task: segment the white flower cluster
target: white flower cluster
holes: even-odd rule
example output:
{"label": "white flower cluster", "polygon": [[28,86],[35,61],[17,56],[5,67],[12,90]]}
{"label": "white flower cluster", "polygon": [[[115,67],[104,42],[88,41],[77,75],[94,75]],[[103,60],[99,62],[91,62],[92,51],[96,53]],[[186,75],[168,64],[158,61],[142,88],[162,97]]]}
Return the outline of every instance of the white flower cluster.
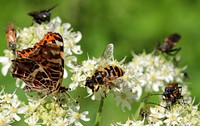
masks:
{"label": "white flower cluster", "polygon": [[39,25],[40,24],[35,24],[32,26],[26,28],[26,27],[22,29],[17,32],[17,50],[21,50],[29,47],[33,47],[33,46],[35,43],[40,41],[47,32],[55,32],[60,34],[63,38],[64,46],[64,50],[65,56],[68,56],[73,54],[82,54],[82,49],[81,51],[80,45],[75,45],[81,40],[82,36],[80,32],[72,32],[71,25],[68,23],[62,23],[60,17],[57,17],[53,19],[47,24],[43,24]]}
{"label": "white flower cluster", "polygon": [[184,75],[184,73],[183,73],[186,67],[182,68],[180,68],[174,65],[173,61],[167,60],[165,56],[159,55],[147,54],[144,52],[140,55],[133,54],[133,58],[132,61],[127,64],[127,69],[129,69],[129,74],[130,74],[136,78],[137,78],[137,85],[144,89],[146,91],[150,92],[154,91],[158,92],[160,89],[164,90],[165,86],[170,83],[176,82],[179,83],[183,83]]}
{"label": "white flower cluster", "polygon": [[[106,48],[101,57],[97,58],[89,58],[78,64],[76,56],[73,54],[82,54],[81,46],[77,44],[82,37],[81,32],[73,32],[70,23],[63,23],[59,17],[56,17],[46,24],[35,24],[29,27],[17,30],[17,35],[16,50],[20,50],[32,47],[36,43],[40,41],[47,32],[57,32],[63,37],[64,45],[64,63],[70,70],[68,71],[72,73],[71,79],[72,81],[69,85],[70,91],[75,91],[78,86],[86,88],[88,93],[92,100],[101,100],[106,97],[107,93],[113,95],[117,106],[121,105],[122,110],[125,111],[125,108],[131,110],[132,103],[136,100],[140,100],[142,95],[146,94],[145,92],[151,93],[154,92],[163,91],[167,84],[176,82],[182,86],[181,95],[185,104],[178,104],[172,105],[170,110],[157,106],[150,109],[146,117],[142,120],[138,121],[129,119],[126,123],[116,123],[111,125],[129,126],[144,125],[148,126],[153,125],[157,126],[158,125],[197,125],[200,115],[199,111],[197,110],[198,105],[194,106],[191,102],[190,92],[188,91],[187,86],[184,82],[184,71],[187,67],[180,68],[171,60],[162,55],[156,55],[152,53],[147,54],[144,52],[138,55],[134,54],[131,62],[124,63],[125,59],[121,61],[115,60],[113,54],[114,48],[114,44],[109,44]],[[40,126],[41,125],[50,125],[55,126],[60,125],[65,126],[69,125],[82,126],[81,121],[89,121],[90,119],[86,117],[88,115],[88,111],[80,112],[80,105],[73,102],[68,101],[64,103],[61,103],[58,98],[52,97],[53,99],[34,97],[27,96],[28,100],[28,105],[26,105],[20,101],[15,93],[11,94],[6,94],[3,89],[0,93],[0,125],[7,125],[20,120],[19,114],[24,114],[24,122],[30,125]],[[2,73],[5,77],[11,65],[11,60],[15,57],[12,52],[8,50],[4,50],[5,56],[0,56],[0,62],[3,66],[2,69]],[[64,78],[67,78],[67,72],[64,68]],[[19,78],[15,83],[19,85]],[[88,84],[86,84],[86,79],[89,79]],[[99,81],[103,81],[100,84]]]}
{"label": "white flower cluster", "polygon": [[20,100],[19,100],[17,95],[16,95],[14,91],[12,94],[9,94],[4,91],[4,89],[2,89],[0,93],[0,126],[8,126],[16,121],[20,121],[21,119],[19,115],[21,114],[25,114],[26,110],[27,110],[27,106]]}
{"label": "white flower cluster", "polygon": [[[72,72],[74,73],[71,78],[72,79],[72,83],[68,86],[73,90],[74,90],[78,87],[77,86],[85,87],[86,79],[88,77],[92,77],[92,76],[96,70],[103,68],[107,66],[116,66],[120,68],[125,71],[125,75],[122,77],[114,80],[112,80],[113,85],[108,85],[113,88],[110,91],[109,88],[107,86],[103,85],[99,85],[99,89],[97,91],[93,92],[92,91],[90,88],[87,88],[87,90],[89,94],[93,100],[99,100],[102,98],[100,97],[105,97],[106,94],[109,93],[115,96],[116,103],[118,106],[121,102],[122,104],[122,109],[124,112],[124,108],[127,107],[130,111],[131,109],[131,105],[130,103],[138,97],[136,95],[133,91],[132,93],[132,89],[130,86],[130,80],[134,80],[134,78],[129,78],[127,76],[131,76],[129,75],[127,75],[126,69],[123,63],[124,61],[118,62],[116,59],[115,61],[113,55],[113,51],[114,47],[113,44],[109,44],[103,53],[102,57],[98,58],[94,58],[94,56],[92,59],[88,58],[88,60],[84,61],[80,64],[73,67],[71,71]],[[93,82],[94,87],[96,85],[98,86],[98,84],[95,84]],[[127,78],[125,79],[124,80],[124,76],[126,76]]]}
{"label": "white flower cluster", "polygon": [[47,97],[43,98],[35,97],[31,97],[27,96],[28,100],[28,105],[25,104],[25,103],[18,99],[18,97],[14,91],[12,94],[5,93],[4,88],[0,93],[0,126],[7,126],[15,122],[16,121],[20,121],[21,119],[19,115],[24,115],[24,122],[31,126],[36,126],[47,125],[56,126],[60,125],[64,126],[73,125],[78,126],[82,126],[81,121],[89,121],[90,119],[86,117],[88,115],[88,111],[85,111],[81,113],[79,112],[80,108],[78,104],[73,101],[62,103],[58,101],[60,99],[48,99]]}
{"label": "white flower cluster", "polygon": [[29,102],[27,106],[28,108],[24,117],[25,117],[25,123],[27,123],[29,125],[38,125],[36,126],[42,125],[61,126],[75,125],[76,126],[82,126],[81,122],[79,121],[89,121],[90,119],[86,117],[88,115],[88,111],[85,111],[81,113],[79,112],[80,108],[80,106],[74,102],[70,101],[70,102],[63,103],[59,102],[59,99],[49,99],[49,100],[46,98],[39,98],[33,97],[35,98],[28,97],[28,100]]}
{"label": "white flower cluster", "polygon": [[[81,40],[82,36],[80,32],[73,32],[70,24],[68,23],[62,23],[62,22],[59,16],[53,19],[47,24],[43,24],[39,25],[40,24],[34,24],[34,25],[27,28],[23,28],[22,30],[18,31],[17,35],[17,50],[20,50],[29,47],[33,47],[33,46],[35,43],[40,41],[47,32],[54,32],[58,33],[62,36],[64,45],[64,57],[65,63],[68,67],[72,67],[70,65],[70,63],[76,61],[77,59],[76,57],[71,54],[82,54],[81,46],[76,44]],[[64,69],[64,78],[66,78],[68,74],[67,73],[66,69]]]}
{"label": "white flower cluster", "polygon": [[194,105],[194,101],[190,103],[184,103],[172,105],[170,109],[166,109],[160,106],[151,107],[147,113],[146,117],[143,118],[143,120],[139,120],[129,119],[124,123],[118,122],[111,125],[116,126],[158,126],[162,125],[169,126],[199,126],[200,115],[200,111],[198,111],[198,105]]}
{"label": "white flower cluster", "polygon": [[6,49],[5,51],[4,49],[4,52],[5,56],[0,56],[0,63],[2,64],[2,68],[1,71],[4,76],[6,76],[8,71],[11,66],[12,62],[10,61],[13,59],[13,55],[12,51]]}
{"label": "white flower cluster", "polygon": [[[18,29],[17,34],[16,50],[20,50],[28,48],[33,47],[34,44],[40,41],[47,32],[56,32],[60,34],[63,38],[64,46],[64,56],[65,64],[69,67],[71,67],[70,63],[76,61],[77,59],[76,57],[71,54],[82,54],[81,46],[76,44],[81,40],[82,36],[80,32],[73,32],[70,24],[68,23],[62,23],[62,22],[59,16],[53,19],[47,24],[44,24],[46,23],[40,25],[38,24],[34,24],[33,26],[22,28],[24,29]],[[0,56],[0,64],[1,62],[3,66],[2,71],[3,75],[6,75],[8,70],[9,69],[11,65],[11,61],[10,60],[14,58],[12,54],[11,56],[11,51],[6,50],[5,52],[4,50],[5,56]],[[64,78],[68,77],[67,76],[67,73],[65,68],[64,73]]]}
{"label": "white flower cluster", "polygon": [[[151,54],[146,54],[145,52],[140,55],[133,54],[133,58],[132,61],[126,64],[123,63],[124,61],[119,62],[111,58],[107,60],[106,64],[102,65],[103,60],[102,57],[109,57],[113,57],[113,51],[114,47],[110,49],[109,46],[113,47],[113,44],[109,44],[104,52],[103,51],[103,56],[99,58],[91,58],[93,59],[88,58],[88,60],[84,61],[80,64],[72,68],[71,72],[73,72],[72,78],[72,82],[69,87],[73,90],[75,90],[77,86],[85,87],[86,79],[88,77],[92,77],[97,69],[98,70],[100,66],[117,66],[124,70],[124,75],[118,79],[118,78],[112,81],[113,84],[116,84],[116,88],[109,90],[104,86],[100,86],[99,90],[94,93],[87,87],[89,95],[92,95],[92,99],[100,100],[102,96],[105,97],[105,93],[109,93],[113,95],[117,105],[122,104],[122,111],[126,106],[131,111],[131,105],[134,100],[139,100],[144,90],[149,92],[156,91],[164,90],[166,85],[173,82],[183,83],[184,76],[183,72],[185,68],[179,68],[175,66],[173,62],[168,60],[163,56]],[[108,47],[110,50],[107,50]]]}

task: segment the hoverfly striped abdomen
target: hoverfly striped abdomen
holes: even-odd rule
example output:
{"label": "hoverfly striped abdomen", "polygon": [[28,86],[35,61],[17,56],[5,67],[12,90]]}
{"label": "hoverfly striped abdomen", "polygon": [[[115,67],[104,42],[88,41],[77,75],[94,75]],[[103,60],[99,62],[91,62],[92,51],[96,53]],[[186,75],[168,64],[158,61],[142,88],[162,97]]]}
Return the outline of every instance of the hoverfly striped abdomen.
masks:
{"label": "hoverfly striped abdomen", "polygon": [[123,76],[124,72],[120,67],[116,66],[107,66],[104,68],[106,75],[106,77],[110,80],[112,80],[119,77]]}
{"label": "hoverfly striped abdomen", "polygon": [[104,85],[109,86],[109,83],[112,83],[113,80],[120,77],[124,75],[124,72],[121,67],[117,66],[107,66],[103,68],[101,68],[95,71],[95,73],[91,76],[93,77],[88,77],[86,78],[86,82],[85,86],[89,87],[94,92],[98,91],[100,85]]}

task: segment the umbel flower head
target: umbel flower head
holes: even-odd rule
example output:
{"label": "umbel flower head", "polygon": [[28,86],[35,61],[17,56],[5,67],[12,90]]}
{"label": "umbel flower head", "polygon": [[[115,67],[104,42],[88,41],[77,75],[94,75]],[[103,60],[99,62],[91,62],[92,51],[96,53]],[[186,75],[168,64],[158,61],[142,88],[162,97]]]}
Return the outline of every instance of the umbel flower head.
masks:
{"label": "umbel flower head", "polygon": [[5,92],[4,89],[1,89],[0,96],[0,125],[3,126],[7,126],[15,122],[16,121],[20,121],[21,119],[19,115],[24,114],[25,114],[27,110],[27,105],[26,107],[25,103],[20,100],[19,99],[15,92],[14,92],[11,94]]}
{"label": "umbel flower head", "polygon": [[18,51],[28,47],[33,47],[33,46],[35,43],[40,41],[47,32],[55,32],[60,34],[63,38],[64,46],[64,50],[65,56],[68,56],[73,54],[81,54],[82,52],[81,48],[80,50],[80,45],[77,45],[77,43],[81,40],[82,36],[80,32],[72,32],[71,25],[68,23],[62,23],[62,22],[59,16],[53,19],[47,24],[42,24],[40,25],[36,24],[32,26],[26,28],[26,27],[22,29],[17,32],[17,41],[18,43],[16,47]]}
{"label": "umbel flower head", "polygon": [[[72,67],[72,62],[76,62],[77,59],[75,55],[74,57],[74,54],[81,54],[82,52],[80,45],[78,45],[78,43],[82,37],[81,33],[79,32],[73,32],[70,24],[68,23],[62,23],[61,19],[58,17],[57,17],[53,19],[48,23],[44,23],[40,25],[39,24],[35,24],[32,26],[26,27],[22,29],[18,28],[17,34],[16,51],[20,51],[23,49],[31,48],[33,47],[35,43],[40,42],[40,41],[47,32],[56,32],[60,34],[62,36],[64,45],[64,53],[65,67]],[[15,55],[12,54],[12,51],[6,50],[4,51],[5,55],[0,57],[0,62],[3,65],[2,70],[3,75],[5,76],[10,68],[12,63],[11,60],[15,59]],[[18,88],[21,85],[21,88],[24,88],[25,84],[24,81],[22,85],[20,84],[22,82],[17,79],[16,84]],[[68,70],[64,69],[64,73],[63,78],[66,78],[68,75],[67,71]]]}
{"label": "umbel flower head", "polygon": [[[32,26],[26,27],[22,29],[18,28],[17,34],[16,51],[28,48],[33,47],[35,43],[39,42],[47,32],[56,32],[60,34],[63,38],[64,46],[64,50],[65,64],[69,67],[70,67],[70,63],[75,61],[78,59],[72,54],[82,54],[81,46],[76,44],[81,40],[82,36],[80,32],[73,32],[70,24],[68,23],[62,23],[60,17],[57,17],[53,19],[48,23],[46,24],[44,23],[40,25],[39,24],[35,24]],[[0,57],[0,64],[1,62],[3,66],[2,71],[3,75],[6,75],[8,70],[9,69],[11,65],[11,61],[10,60],[14,58],[14,55],[10,55],[11,51],[4,51],[5,55]],[[64,72],[64,78],[68,77],[67,76],[67,73],[65,69]]]}
{"label": "umbel flower head", "polygon": [[[187,86],[183,83],[185,67],[180,69],[172,60],[168,60],[162,55],[156,55],[152,53],[133,54],[132,62],[124,63],[125,57],[122,61],[118,61],[113,57],[114,45],[110,43],[106,48],[101,57],[97,58],[93,57],[83,61],[79,64],[76,63],[77,59],[73,54],[82,54],[81,46],[78,43],[82,37],[80,32],[73,32],[69,23],[63,23],[59,17],[56,17],[48,23],[36,24],[36,23],[29,27],[18,29],[17,34],[16,51],[21,51],[21,50],[33,47],[35,43],[42,42],[46,43],[46,41],[40,41],[47,32],[55,32],[62,36],[60,40],[61,46],[57,46],[59,51],[59,56],[63,58],[61,49],[60,47],[64,46],[64,55],[65,65],[72,74],[71,79],[72,81],[68,87],[74,92],[78,86],[83,87],[87,90],[88,96],[91,96],[91,100],[100,100],[99,112],[96,117],[98,125],[100,120],[103,104],[103,100],[108,94],[113,96],[115,101],[116,105],[121,107],[124,112],[126,107],[129,111],[134,107],[133,103],[140,100],[142,95],[146,92],[158,92],[166,87],[166,84],[174,82],[182,85],[182,93],[179,97],[184,99],[184,103],[171,104],[170,109],[165,109],[162,101],[160,106],[155,106],[150,108],[146,116],[141,120],[128,119],[125,123],[114,123],[111,125],[122,125],[126,126],[133,125],[170,125],[198,125],[199,117],[198,105],[193,105],[193,103],[188,95],[190,94],[187,90]],[[55,126],[59,125],[66,126],[70,125],[81,126],[83,121],[87,122],[91,119],[87,118],[89,111],[80,112],[80,104],[67,100],[62,95],[65,93],[58,94],[64,90],[49,90],[51,91],[55,91],[56,96],[48,96],[47,92],[43,98],[39,97],[31,97],[27,95],[28,103],[27,105],[19,100],[15,92],[12,94],[6,94],[3,90],[0,94],[0,125],[9,125],[16,121],[20,120],[19,114],[24,114],[24,122],[29,125],[50,125]],[[46,69],[42,71],[44,65],[38,69],[36,65],[33,76],[29,76],[28,80],[26,74],[23,74],[24,81],[31,80],[29,89],[33,88],[40,93],[44,91],[38,86],[44,86],[47,91],[51,88],[58,89],[62,89],[65,87],[59,88],[62,80],[61,76],[59,76],[58,83],[46,83],[35,84],[34,81],[38,81],[41,78],[45,78],[44,80],[52,79],[58,75],[50,76],[46,79],[43,74],[35,74],[36,72],[47,73]],[[19,65],[15,65],[11,60],[15,61],[16,64],[26,59],[20,58],[15,56],[13,51],[5,50],[5,56],[0,57],[0,63],[3,65],[2,70],[3,75],[6,75],[12,63],[19,72],[23,71],[23,63],[19,69]],[[56,69],[60,75],[63,75],[63,66],[63,60],[58,63],[62,67],[61,70]],[[40,53],[42,47],[46,47],[41,44],[36,50]],[[67,78],[67,72],[64,68],[64,78]],[[32,59],[33,66],[39,63]],[[50,88],[46,88],[48,84],[50,85]],[[55,40],[60,37],[55,36]],[[18,79],[15,83],[19,83]],[[53,66],[52,68],[58,68]],[[48,36],[47,38],[52,38]]]}
{"label": "umbel flower head", "polygon": [[172,60],[167,60],[164,56],[160,55],[146,54],[146,52],[141,53],[143,54],[137,55],[133,53],[133,57],[132,61],[127,64],[127,68],[129,69],[130,74],[131,74],[136,78],[138,83],[136,83],[136,85],[141,86],[144,90],[149,92],[154,91],[158,92],[160,89],[164,89],[165,85],[169,83],[175,82],[179,83],[183,83],[184,77],[184,71],[186,68],[187,67],[181,68],[177,67],[173,62]]}
{"label": "umbel flower head", "polygon": [[[95,58],[93,57],[92,59],[88,57],[88,60],[84,61],[80,64],[76,66],[73,67],[71,71],[75,74],[72,75],[72,82],[69,87],[73,90],[74,90],[78,87],[76,86],[86,87],[87,90],[89,94],[93,100],[99,100],[107,94],[109,93],[115,96],[116,103],[118,106],[121,102],[122,104],[122,110],[123,108],[123,111],[126,106],[130,111],[131,107],[130,103],[136,98],[135,94],[131,90],[129,86],[129,80],[125,80],[123,77],[124,75],[122,74],[126,74],[126,69],[124,63],[123,65],[124,60],[123,60],[119,62],[118,61],[114,59],[113,53],[114,49],[114,45],[113,44],[109,44],[106,48],[101,57],[99,58]],[[107,74],[107,76],[104,75]]]}
{"label": "umbel flower head", "polygon": [[194,99],[193,102],[189,103],[178,103],[174,105],[172,105],[170,109],[166,109],[160,106],[155,106],[150,108],[148,112],[146,117],[145,117],[141,120],[129,119],[124,123],[118,122],[111,125],[115,126],[139,126],[137,125],[146,126],[158,126],[162,125],[169,126],[186,126],[184,125],[191,126],[198,126],[199,124],[200,116],[200,112],[198,109],[199,103],[198,105],[194,105]]}
{"label": "umbel flower head", "polygon": [[29,102],[27,106],[28,108],[25,114],[25,120],[23,121],[29,125],[48,125],[57,126],[61,125],[64,126],[73,125],[78,126],[82,126],[81,121],[89,121],[90,119],[85,116],[87,116],[89,112],[87,111],[85,111],[81,113],[79,112],[80,106],[73,101],[69,101],[64,103],[59,102],[59,99],[53,99],[43,98],[29,97],[27,96]]}
{"label": "umbel flower head", "polygon": [[[88,92],[92,99],[100,100],[102,96],[103,98],[107,92],[113,95],[117,105],[121,104],[123,112],[125,107],[131,110],[131,105],[134,100],[139,100],[143,92],[143,90],[151,92],[152,91],[157,91],[164,90],[164,88],[167,83],[174,82],[182,83],[184,78],[183,72],[186,68],[179,68],[170,60],[165,59],[165,57],[161,56],[157,56],[153,54],[147,54],[144,52],[139,55],[133,54],[133,58],[131,62],[124,64],[124,59],[119,62],[114,59],[113,52],[114,48],[113,44],[109,44],[105,50],[100,58],[89,58],[80,64],[73,67],[71,71],[75,74],[72,75],[72,82],[69,87],[73,90],[75,90],[77,86],[86,87]],[[117,66],[124,71],[123,75],[113,80],[110,79],[109,83],[106,84],[105,82],[101,84],[95,82],[94,79],[97,75],[98,71],[110,66]],[[92,81],[92,85],[97,87],[98,90],[92,91],[86,84],[86,80],[89,76]],[[108,75],[108,78],[115,75]],[[112,71],[107,70],[107,74],[108,73]],[[110,85],[108,89],[106,85]]]}
{"label": "umbel flower head", "polygon": [[21,119],[19,115],[23,115],[24,117],[24,122],[29,125],[38,125],[36,126],[43,125],[49,125],[56,126],[60,125],[64,126],[73,125],[78,126],[82,126],[81,122],[84,121],[88,121],[90,120],[87,116],[89,112],[88,111],[80,112],[80,105],[72,101],[59,102],[60,99],[48,99],[48,97],[41,98],[39,97],[31,97],[27,95],[26,95],[28,99],[28,103],[27,105],[19,99],[15,91],[12,94],[6,93],[3,88],[0,93],[0,107],[1,105],[0,114],[0,125],[3,126],[7,126],[17,121],[20,121]]}

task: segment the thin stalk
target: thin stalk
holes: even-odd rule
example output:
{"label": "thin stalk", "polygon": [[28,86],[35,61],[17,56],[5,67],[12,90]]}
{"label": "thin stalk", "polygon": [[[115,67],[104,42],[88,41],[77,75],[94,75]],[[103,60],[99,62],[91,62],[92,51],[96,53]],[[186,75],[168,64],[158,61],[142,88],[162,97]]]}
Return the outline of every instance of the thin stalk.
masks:
{"label": "thin stalk", "polygon": [[144,107],[144,102],[141,102],[141,103],[134,115],[134,119],[138,120],[137,119],[139,118],[141,109],[142,108]]}
{"label": "thin stalk", "polygon": [[95,125],[95,126],[99,126],[101,119],[102,110],[104,102],[104,97],[101,97],[101,100],[99,106],[98,112],[96,116]]}

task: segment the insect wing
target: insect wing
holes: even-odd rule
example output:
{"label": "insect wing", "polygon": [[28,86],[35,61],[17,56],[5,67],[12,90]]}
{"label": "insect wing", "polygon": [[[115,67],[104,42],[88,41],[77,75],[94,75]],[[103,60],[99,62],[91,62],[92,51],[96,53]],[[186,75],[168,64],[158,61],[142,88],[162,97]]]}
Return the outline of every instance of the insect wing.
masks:
{"label": "insect wing", "polygon": [[113,52],[114,50],[114,45],[113,44],[109,44],[109,46],[108,44],[102,55],[99,62],[99,66],[103,67],[109,64],[109,62],[114,60]]}
{"label": "insect wing", "polygon": [[22,80],[26,83],[25,88],[24,87],[25,92],[41,92],[45,90],[47,90],[44,92],[48,92],[46,91],[50,89],[48,89],[46,83],[51,83],[51,79],[50,78],[49,79],[47,74],[43,68],[41,68],[39,64],[33,60],[29,58],[17,58],[17,59],[12,61],[13,66],[11,70],[13,78],[14,77],[16,77]]}
{"label": "insect wing", "polygon": [[[63,56],[64,58],[63,49],[63,41],[62,36],[56,33],[52,33],[50,32],[45,35],[44,39],[44,43],[42,40],[38,45],[36,49],[32,48],[31,49],[33,49],[32,53],[29,54],[24,57],[19,57],[11,62],[13,62],[12,72],[11,70],[13,77],[21,78],[19,79],[23,80],[26,84],[25,91],[36,92],[43,92],[47,94],[52,94],[52,93],[60,91],[60,87],[62,82],[64,70],[64,61]],[[21,50],[22,54],[27,54],[22,52],[28,52],[29,52],[30,48]]]}
{"label": "insect wing", "polygon": [[116,90],[123,89],[122,86],[126,86],[124,85],[128,86],[128,82],[125,80],[119,77],[120,78],[117,78],[113,80],[112,81],[109,85],[111,88],[115,88]]}

